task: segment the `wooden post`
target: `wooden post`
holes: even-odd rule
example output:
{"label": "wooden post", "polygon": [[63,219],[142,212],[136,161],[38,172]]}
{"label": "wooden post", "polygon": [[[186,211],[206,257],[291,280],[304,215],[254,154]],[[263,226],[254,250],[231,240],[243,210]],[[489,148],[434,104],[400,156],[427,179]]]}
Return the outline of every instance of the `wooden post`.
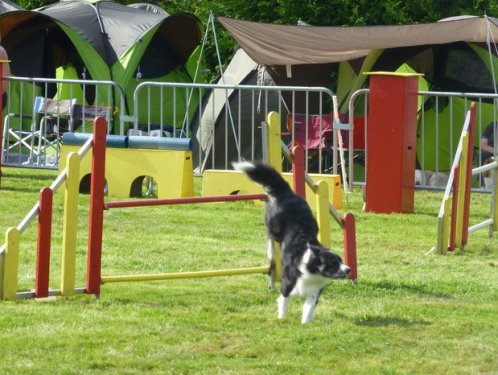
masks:
{"label": "wooden post", "polygon": [[3,300],[16,300],[17,296],[18,275],[19,253],[19,249],[20,233],[18,229],[13,226],[6,231],[4,264],[3,281]]}
{"label": "wooden post", "polygon": [[72,152],[67,156],[66,167],[66,174],[64,200],[62,252],[61,277],[61,294],[64,296],[69,296],[74,294],[75,284],[76,252],[78,213],[79,174],[80,163],[80,159],[77,153]]}
{"label": "wooden post", "polygon": [[472,103],[469,110],[470,112],[470,118],[468,132],[468,142],[466,152],[465,178],[466,182],[465,186],[465,190],[463,194],[464,198],[463,205],[463,231],[462,235],[461,246],[465,246],[467,244],[468,240],[469,216],[470,212],[470,202],[472,179],[473,151],[474,147],[475,121],[475,115],[476,107],[475,103]]}
{"label": "wooden post", "polygon": [[268,142],[267,146],[268,156],[268,164],[274,167],[278,172],[282,173],[282,164],[281,141],[281,118],[279,113],[271,111],[267,116],[268,130],[267,138]]}
{"label": "wooden post", "polygon": [[305,177],[304,149],[300,146],[294,146],[292,150],[292,168],[293,184],[294,192],[304,198],[306,198],[306,194],[305,187],[306,184]]}
{"label": "wooden post", "polygon": [[87,265],[87,274],[86,293],[100,296],[102,243],[103,229],[104,194],[105,182],[105,161],[106,131],[107,125],[104,117],[97,117],[93,123],[93,142],[92,165],[90,193],[89,232],[88,254]]}
{"label": "wooden post", "polygon": [[38,229],[37,252],[36,266],[35,285],[35,297],[40,298],[48,297],[49,293],[49,281],[50,259],[51,237],[53,191],[49,188],[43,188],[40,193],[40,200],[38,218]]}
{"label": "wooden post", "polygon": [[342,217],[344,232],[344,260],[345,264],[349,266],[351,270],[351,272],[348,278],[356,281],[358,275],[357,268],[356,245],[356,239],[355,218],[352,213],[347,213]]}

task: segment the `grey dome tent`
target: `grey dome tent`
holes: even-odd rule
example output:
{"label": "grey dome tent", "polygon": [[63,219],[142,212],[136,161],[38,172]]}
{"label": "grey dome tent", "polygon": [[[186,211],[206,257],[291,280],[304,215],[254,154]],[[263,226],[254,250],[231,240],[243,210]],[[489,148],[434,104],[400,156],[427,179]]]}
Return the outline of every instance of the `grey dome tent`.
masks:
{"label": "grey dome tent", "polygon": [[[215,168],[226,169],[231,167],[225,163],[230,160],[236,160],[240,157],[248,159],[262,158],[261,139],[261,123],[266,120],[266,115],[271,111],[280,111],[282,107],[278,93],[271,93],[219,89],[215,89],[207,93],[203,101],[203,109],[200,120],[195,122],[192,126],[195,142],[199,144],[194,147],[194,166],[202,169],[209,168]],[[238,49],[231,60],[222,77],[217,81],[217,85],[251,85],[270,86],[275,84],[265,67],[254,62],[242,49]]]}
{"label": "grey dome tent", "polygon": [[0,14],[2,14],[11,11],[20,10],[23,8],[22,7],[15,3],[11,1],[7,0],[1,0],[0,3]]}
{"label": "grey dome tent", "polygon": [[[18,76],[49,78],[80,78],[115,81],[122,87],[126,95],[126,108],[119,108],[120,113],[129,113],[129,108],[133,108],[133,92],[138,83],[137,73],[140,72],[141,80],[156,81],[193,82],[193,76],[189,63],[192,59],[197,60],[194,56],[202,36],[201,22],[194,16],[190,14],[169,15],[165,12],[155,13],[144,9],[125,6],[109,1],[97,1],[71,0],[52,4],[33,11],[15,11],[0,15],[0,35],[11,60],[12,74]],[[175,126],[171,114],[172,102],[170,103],[150,103],[153,110],[152,121],[163,119]],[[77,98],[91,104],[102,104],[103,98],[95,97],[95,93],[87,92],[85,98]],[[184,113],[187,109],[185,100],[177,100],[177,112]],[[194,99],[188,110],[194,112],[197,104]],[[32,98],[17,98],[29,104]],[[140,121],[144,121],[145,114],[139,114]],[[55,95],[56,87],[51,93]],[[8,98],[13,102],[16,98]]]}

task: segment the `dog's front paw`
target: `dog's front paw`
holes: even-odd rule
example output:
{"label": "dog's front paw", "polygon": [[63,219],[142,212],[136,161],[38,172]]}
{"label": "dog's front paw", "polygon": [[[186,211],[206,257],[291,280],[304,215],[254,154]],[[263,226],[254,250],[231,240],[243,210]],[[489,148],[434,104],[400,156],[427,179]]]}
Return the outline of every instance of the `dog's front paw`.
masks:
{"label": "dog's front paw", "polygon": [[317,301],[317,297],[315,296],[310,296],[312,297],[307,297],[303,307],[302,318],[301,323],[304,324],[309,323],[313,321],[315,316],[315,310]]}
{"label": "dog's front paw", "polygon": [[301,323],[304,324],[311,323],[314,319],[314,317],[313,316],[309,317],[311,316],[305,316],[303,315]]}

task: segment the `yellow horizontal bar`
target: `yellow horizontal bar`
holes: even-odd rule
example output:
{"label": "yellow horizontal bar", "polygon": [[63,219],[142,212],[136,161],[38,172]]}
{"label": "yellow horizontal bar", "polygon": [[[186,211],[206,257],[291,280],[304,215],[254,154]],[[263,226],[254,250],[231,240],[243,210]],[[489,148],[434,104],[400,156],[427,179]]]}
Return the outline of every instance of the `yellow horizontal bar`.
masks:
{"label": "yellow horizontal bar", "polygon": [[187,272],[172,273],[152,274],[147,274],[108,276],[101,276],[101,284],[119,282],[148,281],[162,280],[179,279],[202,278],[211,277],[226,276],[261,273],[262,274],[269,274],[269,266],[263,266],[261,267],[256,267],[232,269],[207,271]]}

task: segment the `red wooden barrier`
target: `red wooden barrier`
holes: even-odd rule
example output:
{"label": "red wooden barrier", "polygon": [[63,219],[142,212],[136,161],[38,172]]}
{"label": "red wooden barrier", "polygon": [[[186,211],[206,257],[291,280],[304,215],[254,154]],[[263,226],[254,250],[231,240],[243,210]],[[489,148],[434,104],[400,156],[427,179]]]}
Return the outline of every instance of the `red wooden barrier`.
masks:
{"label": "red wooden barrier", "polygon": [[2,166],[1,159],[2,161],[3,143],[3,112],[2,114],[3,108],[3,95],[2,95],[4,83],[3,85],[3,63],[0,63],[0,185],[1,183],[2,172],[1,168]]}
{"label": "red wooden barrier", "polygon": [[292,168],[293,184],[294,192],[304,198],[306,197],[305,184],[305,174],[304,151],[301,146],[294,146],[292,150]]}
{"label": "red wooden barrier", "polygon": [[104,117],[97,117],[93,123],[93,142],[92,165],[90,192],[89,231],[89,235],[87,265],[87,270],[86,293],[100,295],[101,262],[102,246],[103,224],[104,195],[105,181],[105,159],[106,133],[107,125]]}
{"label": "red wooden barrier", "polygon": [[50,257],[51,235],[53,191],[47,187],[40,191],[39,209],[38,218],[38,228],[37,251],[35,281],[35,297],[39,298],[48,297],[49,293],[49,279]]}
{"label": "red wooden barrier", "polygon": [[144,199],[124,201],[114,201],[105,203],[105,209],[116,208],[139,207],[149,206],[170,205],[184,204],[201,203],[222,202],[226,202],[248,200],[267,200],[267,194],[242,194],[238,195],[210,196],[191,197],[162,199]]}
{"label": "red wooden barrier", "polygon": [[350,266],[351,272],[348,278],[353,280],[357,280],[357,269],[356,246],[356,239],[355,218],[352,213],[347,213],[342,217],[343,228],[344,250],[344,263]]}

